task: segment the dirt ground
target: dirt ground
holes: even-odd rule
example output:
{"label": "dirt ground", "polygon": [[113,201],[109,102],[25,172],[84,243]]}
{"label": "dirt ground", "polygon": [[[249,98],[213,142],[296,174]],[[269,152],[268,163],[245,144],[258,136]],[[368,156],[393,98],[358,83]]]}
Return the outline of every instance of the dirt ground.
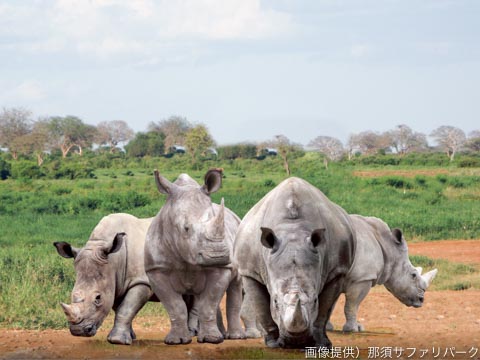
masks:
{"label": "dirt ground", "polygon": [[[338,358],[415,359],[480,359],[480,290],[452,291],[428,291],[424,306],[418,309],[408,308],[398,301],[381,286],[372,290],[360,307],[359,316],[367,331],[359,334],[345,334],[340,331],[329,332],[329,336],[337,350],[332,353]],[[226,341],[220,345],[198,344],[195,339],[190,345],[168,346],[162,342],[169,329],[169,322],[163,319],[137,318],[133,324],[138,338],[132,346],[111,345],[105,340],[109,330],[108,324],[104,324],[98,334],[93,338],[72,337],[67,330],[26,331],[0,329],[0,359],[233,359],[256,358],[274,359],[283,358],[321,358],[323,354],[318,352],[310,353],[299,350],[289,350],[267,349],[261,339]],[[410,254],[417,254],[480,266],[480,241],[467,241],[460,240],[409,244]],[[344,321],[342,296],[331,318],[337,330],[342,328]]]}

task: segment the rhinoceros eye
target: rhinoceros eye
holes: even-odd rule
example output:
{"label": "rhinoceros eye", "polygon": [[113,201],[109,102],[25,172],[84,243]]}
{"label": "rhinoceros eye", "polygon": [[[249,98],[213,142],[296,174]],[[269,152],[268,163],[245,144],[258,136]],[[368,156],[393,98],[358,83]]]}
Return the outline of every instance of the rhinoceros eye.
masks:
{"label": "rhinoceros eye", "polygon": [[416,273],[412,273],[411,276],[412,279],[416,279],[417,275]]}
{"label": "rhinoceros eye", "polygon": [[184,228],[185,232],[187,232],[188,233],[190,229],[189,226],[185,225]]}

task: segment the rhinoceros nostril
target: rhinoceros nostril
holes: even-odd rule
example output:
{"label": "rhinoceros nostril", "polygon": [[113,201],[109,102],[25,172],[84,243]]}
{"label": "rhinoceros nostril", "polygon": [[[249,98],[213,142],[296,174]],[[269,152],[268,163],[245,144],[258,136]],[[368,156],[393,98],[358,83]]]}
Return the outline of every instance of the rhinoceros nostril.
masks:
{"label": "rhinoceros nostril", "polygon": [[424,296],[419,296],[419,298],[418,298],[421,303],[425,302],[424,301]]}
{"label": "rhinoceros nostril", "polygon": [[89,325],[84,328],[84,330],[85,334],[90,335],[95,331],[95,329],[94,325]]}

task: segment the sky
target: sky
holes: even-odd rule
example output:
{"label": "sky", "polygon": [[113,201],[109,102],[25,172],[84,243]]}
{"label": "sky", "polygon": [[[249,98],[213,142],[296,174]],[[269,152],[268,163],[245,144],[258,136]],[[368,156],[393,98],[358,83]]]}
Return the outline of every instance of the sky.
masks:
{"label": "sky", "polygon": [[191,122],[205,124],[219,145],[249,141],[260,142],[281,134],[304,146],[317,136],[333,136],[345,143],[350,135],[368,130],[385,132],[402,123],[427,135],[442,125],[456,126],[467,133],[480,128],[480,1],[472,0],[136,0],[0,0],[0,108],[23,107],[32,111],[35,117],[76,115],[86,123],[95,125],[102,121],[125,120],[135,132],[147,130],[148,124],[176,115],[185,117]]}

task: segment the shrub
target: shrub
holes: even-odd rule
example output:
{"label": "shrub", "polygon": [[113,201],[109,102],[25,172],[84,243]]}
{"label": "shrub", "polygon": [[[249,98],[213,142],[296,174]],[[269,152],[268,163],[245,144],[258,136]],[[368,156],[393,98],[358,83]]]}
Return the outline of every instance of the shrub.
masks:
{"label": "shrub", "polygon": [[2,158],[0,158],[0,180],[4,180],[10,176],[11,174],[11,165],[6,161]]}
{"label": "shrub", "polygon": [[18,160],[14,161],[11,167],[11,172],[12,178],[17,179],[36,179],[44,177],[45,175],[44,169],[39,167],[36,163],[31,161],[25,160]]}

